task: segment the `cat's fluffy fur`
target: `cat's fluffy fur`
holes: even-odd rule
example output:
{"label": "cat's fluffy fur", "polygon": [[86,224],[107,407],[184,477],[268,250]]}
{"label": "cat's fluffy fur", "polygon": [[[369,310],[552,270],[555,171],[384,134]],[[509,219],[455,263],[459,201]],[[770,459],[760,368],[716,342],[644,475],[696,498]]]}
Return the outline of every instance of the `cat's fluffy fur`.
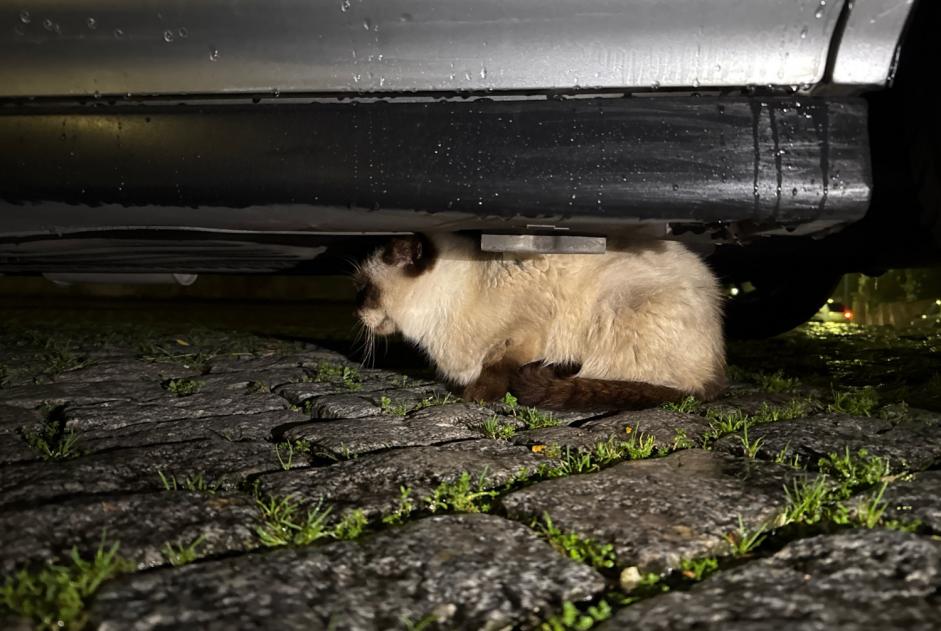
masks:
{"label": "cat's fluffy fur", "polygon": [[610,243],[608,253],[597,255],[495,255],[481,252],[475,241],[457,234],[396,238],[361,264],[355,279],[360,289],[358,315],[372,333],[387,334],[398,331],[425,351],[445,378],[464,388],[465,399],[495,399],[510,389],[526,404],[553,407],[640,407],[692,395],[708,399],[724,386],[724,351],[718,282],[703,262],[680,243],[660,240]]}

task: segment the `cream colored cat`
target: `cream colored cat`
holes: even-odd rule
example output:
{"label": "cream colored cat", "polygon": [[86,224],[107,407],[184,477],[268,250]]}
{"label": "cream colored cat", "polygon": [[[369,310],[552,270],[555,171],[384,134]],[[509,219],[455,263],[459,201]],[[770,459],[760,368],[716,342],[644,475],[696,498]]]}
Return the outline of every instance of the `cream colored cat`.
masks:
{"label": "cream colored cat", "polygon": [[677,242],[655,240],[611,243],[606,254],[495,255],[481,252],[476,241],[460,235],[438,234],[394,239],[360,265],[355,279],[359,287],[357,314],[371,333],[382,335],[399,332],[426,352],[443,377],[462,387],[466,400],[493,400],[511,390],[523,404],[557,408],[645,407],[691,395],[709,399],[724,387],[724,354],[719,289],[715,277],[699,258]]}

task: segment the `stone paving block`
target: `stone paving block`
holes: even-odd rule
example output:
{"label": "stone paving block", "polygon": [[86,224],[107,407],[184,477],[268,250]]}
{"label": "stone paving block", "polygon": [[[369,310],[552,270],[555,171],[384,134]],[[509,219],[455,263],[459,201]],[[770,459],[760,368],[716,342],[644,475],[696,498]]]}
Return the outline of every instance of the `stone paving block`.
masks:
{"label": "stone paving block", "polygon": [[189,396],[176,396],[160,388],[157,394],[142,390],[139,397],[126,400],[106,401],[91,405],[68,403],[63,412],[67,427],[80,433],[92,430],[114,430],[133,425],[155,424],[184,419],[196,419],[219,416],[252,415],[285,410],[289,405],[283,398],[271,393],[247,393],[244,388],[233,390],[201,390]]}
{"label": "stone paving block", "polygon": [[193,369],[186,369],[180,366],[150,362],[128,355],[112,355],[95,359],[90,365],[79,369],[60,373],[53,379],[57,383],[102,383],[127,381],[130,375],[136,380],[145,381],[151,380],[158,382],[168,373],[172,373],[176,376],[197,377],[200,371]]}
{"label": "stone paving block", "polygon": [[[663,409],[654,408],[650,409],[618,413],[608,417],[585,422],[580,427],[597,435],[603,440],[610,438],[617,440],[627,440],[633,432],[653,436],[657,448],[673,448],[674,444],[683,437],[696,444],[700,444],[703,436],[709,429],[709,423],[701,416],[671,411]],[[631,432],[625,430],[630,426]]]}
{"label": "stone paving block", "polygon": [[941,534],[941,471],[935,470],[915,474],[911,480],[897,482],[888,486],[883,498],[888,507],[886,513],[886,518],[899,520],[906,523],[918,520],[936,534]]}
{"label": "stone paving block", "polygon": [[280,469],[271,444],[259,442],[233,442],[217,439],[131,448],[93,454],[56,462],[31,462],[6,465],[0,480],[0,506],[15,504],[37,505],[54,500],[58,501],[67,496],[164,489],[157,471],[181,480],[189,476],[202,475],[206,483],[219,483],[225,488],[230,488],[250,474]]}
{"label": "stone paving block", "polygon": [[323,467],[281,471],[257,476],[261,492],[277,496],[291,496],[308,504],[315,503],[322,498],[326,505],[336,505],[335,516],[349,509],[360,508],[371,518],[395,511],[399,505],[400,488],[404,486],[412,489],[410,497],[418,507],[422,498],[429,495],[442,481],[453,482],[464,472],[468,472],[476,482],[483,475],[489,487],[497,487],[511,480],[521,471],[533,471],[550,460],[523,447],[500,441],[483,439],[463,441],[436,446],[395,449]]}
{"label": "stone paving block", "polygon": [[[852,454],[863,448],[870,453],[888,458],[895,469],[924,469],[941,460],[941,415],[925,412],[922,416],[897,422],[876,418],[829,414],[753,426],[749,431],[749,441],[762,441],[757,453],[758,458],[772,459],[781,452],[800,457],[801,462],[812,468],[817,466],[819,459],[831,453],[843,454],[847,447]],[[737,436],[729,435],[716,442],[715,449],[741,455],[741,442]]]}
{"label": "stone paving block", "polygon": [[381,415],[382,411],[380,405],[370,397],[360,394],[330,394],[313,399],[311,407],[311,414],[313,418],[330,419],[357,419]]}
{"label": "stone paving block", "polygon": [[199,557],[254,548],[259,545],[254,531],[259,513],[252,497],[212,495],[200,493],[160,491],[153,493],[72,498],[39,506],[0,511],[0,532],[11,533],[10,544],[0,547],[0,572],[9,576],[15,569],[43,562],[60,562],[67,557],[72,546],[76,546],[84,558],[91,558],[104,539],[107,545],[120,544],[120,555],[134,562],[141,569],[169,563],[162,550],[166,544],[187,545],[202,536],[202,541],[196,549]]}
{"label": "stone paving block", "polygon": [[284,384],[275,388],[274,392],[285,399],[290,403],[294,405],[301,406],[308,400],[313,398],[336,393],[341,386],[329,383],[304,381],[303,382]]}
{"label": "stone paving block", "polygon": [[275,410],[249,414],[238,414],[185,419],[160,422],[147,422],[120,427],[82,431],[79,435],[77,444],[82,453],[88,453],[113,449],[189,441],[201,439],[256,442],[271,441],[281,427],[289,426],[305,419],[301,414],[287,410]]}
{"label": "stone paving block", "polygon": [[46,403],[61,404],[69,402],[75,405],[101,405],[111,402],[140,400],[160,396],[163,392],[159,381],[141,380],[129,375],[127,379],[123,381],[85,383],[81,382],[59,382],[6,387],[0,390],[0,401],[6,405],[27,408],[36,408]]}
{"label": "stone paving block", "polygon": [[673,631],[699,629],[762,631],[839,629],[843,631],[914,629],[927,631],[937,629],[941,610],[941,543],[906,533],[872,530],[806,539],[790,543],[772,557],[714,575],[688,591],[664,594],[622,609],[609,621],[598,627],[598,631],[614,631],[622,629],[668,630]]}
{"label": "stone paving block", "polygon": [[37,431],[43,424],[43,415],[38,411],[0,404],[0,464],[10,463],[38,459],[39,455],[28,446],[24,438],[24,432]]}
{"label": "stone paving block", "polygon": [[346,457],[394,447],[423,446],[482,437],[481,426],[491,415],[487,410],[466,404],[451,404],[426,408],[400,416],[388,414],[363,418],[319,421],[295,425],[283,433],[285,440],[305,440],[310,442],[315,451],[325,451]]}
{"label": "stone paving block", "polygon": [[504,629],[538,620],[565,600],[585,600],[604,589],[603,579],[592,569],[561,556],[526,527],[491,515],[451,515],[426,519],[354,541],[253,554],[120,578],[105,585],[96,597],[91,612],[92,627],[103,630],[139,630],[171,628],[248,629],[394,629],[429,621],[433,615],[442,629]]}
{"label": "stone paving block", "polygon": [[666,457],[623,462],[596,473],[577,475],[540,482],[502,497],[500,503],[508,516],[523,521],[549,514],[554,525],[564,531],[571,531],[599,542],[612,544],[620,565],[658,571],[677,566],[682,559],[722,553],[726,550],[726,534],[738,530],[740,515],[747,529],[756,529],[773,519],[785,505],[784,487],[797,475],[792,469],[768,463],[736,459],[712,452],[691,449],[676,452]]}

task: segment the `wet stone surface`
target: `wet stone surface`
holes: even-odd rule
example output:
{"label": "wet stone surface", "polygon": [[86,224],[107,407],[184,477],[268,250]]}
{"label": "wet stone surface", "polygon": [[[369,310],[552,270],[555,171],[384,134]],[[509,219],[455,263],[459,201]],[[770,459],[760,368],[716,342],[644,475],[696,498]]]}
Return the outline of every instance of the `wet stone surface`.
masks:
{"label": "wet stone surface", "polygon": [[[423,368],[363,367],[331,344],[221,329],[72,321],[43,325],[31,312],[25,324],[0,325],[0,578],[13,597],[0,603],[0,628],[33,628],[16,613],[29,610],[23,576],[42,577],[52,567],[72,568],[71,551],[91,560],[99,548],[118,544],[122,570],[82,601],[86,628],[483,629],[588,628],[590,619],[604,628],[929,628],[939,607],[941,511],[941,336],[928,332],[901,337],[863,328],[810,326],[773,340],[730,345],[731,389],[718,400],[631,411],[552,413],[522,408],[510,400],[487,404],[460,401]],[[814,488],[820,493],[818,508],[794,508]],[[912,373],[886,376],[884,364]],[[714,563],[697,575],[695,561]]]}
{"label": "wet stone surface", "polygon": [[756,529],[774,518],[784,505],[784,487],[795,479],[795,472],[779,465],[731,458],[713,452],[691,449],[677,452],[666,457],[620,463],[595,474],[571,476],[537,483],[503,497],[501,503],[509,516],[524,521],[547,515],[556,527],[612,546],[621,566],[636,566],[642,571],[661,571],[678,566],[681,560],[727,553],[727,533],[735,531],[741,518],[747,528]]}
{"label": "wet stone surface", "polygon": [[281,628],[329,629],[398,628],[433,618],[444,628],[497,629],[539,620],[560,600],[584,600],[604,589],[604,580],[593,570],[559,555],[525,526],[489,515],[459,515],[425,518],[397,530],[363,537],[356,541],[255,554],[120,579],[101,591],[91,613],[93,624],[106,629],[147,629],[210,625],[214,628],[266,628],[274,619]]}
{"label": "wet stone surface", "polygon": [[873,530],[805,539],[791,543],[769,558],[758,560],[707,579],[687,592],[658,596],[623,610],[599,628],[608,631],[627,628],[662,629],[808,629],[935,629],[941,609],[941,543],[905,533]]}

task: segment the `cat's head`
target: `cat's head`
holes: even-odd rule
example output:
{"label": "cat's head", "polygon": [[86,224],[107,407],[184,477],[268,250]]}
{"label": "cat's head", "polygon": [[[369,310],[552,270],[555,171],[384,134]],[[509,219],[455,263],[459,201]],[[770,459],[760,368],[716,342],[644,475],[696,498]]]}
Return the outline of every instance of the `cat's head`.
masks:
{"label": "cat's head", "polygon": [[410,291],[416,279],[431,270],[437,258],[437,250],[431,240],[422,235],[393,238],[390,242],[375,251],[358,269],[355,275],[357,315],[369,331],[381,335],[386,335],[396,332],[399,328],[397,321],[408,307]]}

